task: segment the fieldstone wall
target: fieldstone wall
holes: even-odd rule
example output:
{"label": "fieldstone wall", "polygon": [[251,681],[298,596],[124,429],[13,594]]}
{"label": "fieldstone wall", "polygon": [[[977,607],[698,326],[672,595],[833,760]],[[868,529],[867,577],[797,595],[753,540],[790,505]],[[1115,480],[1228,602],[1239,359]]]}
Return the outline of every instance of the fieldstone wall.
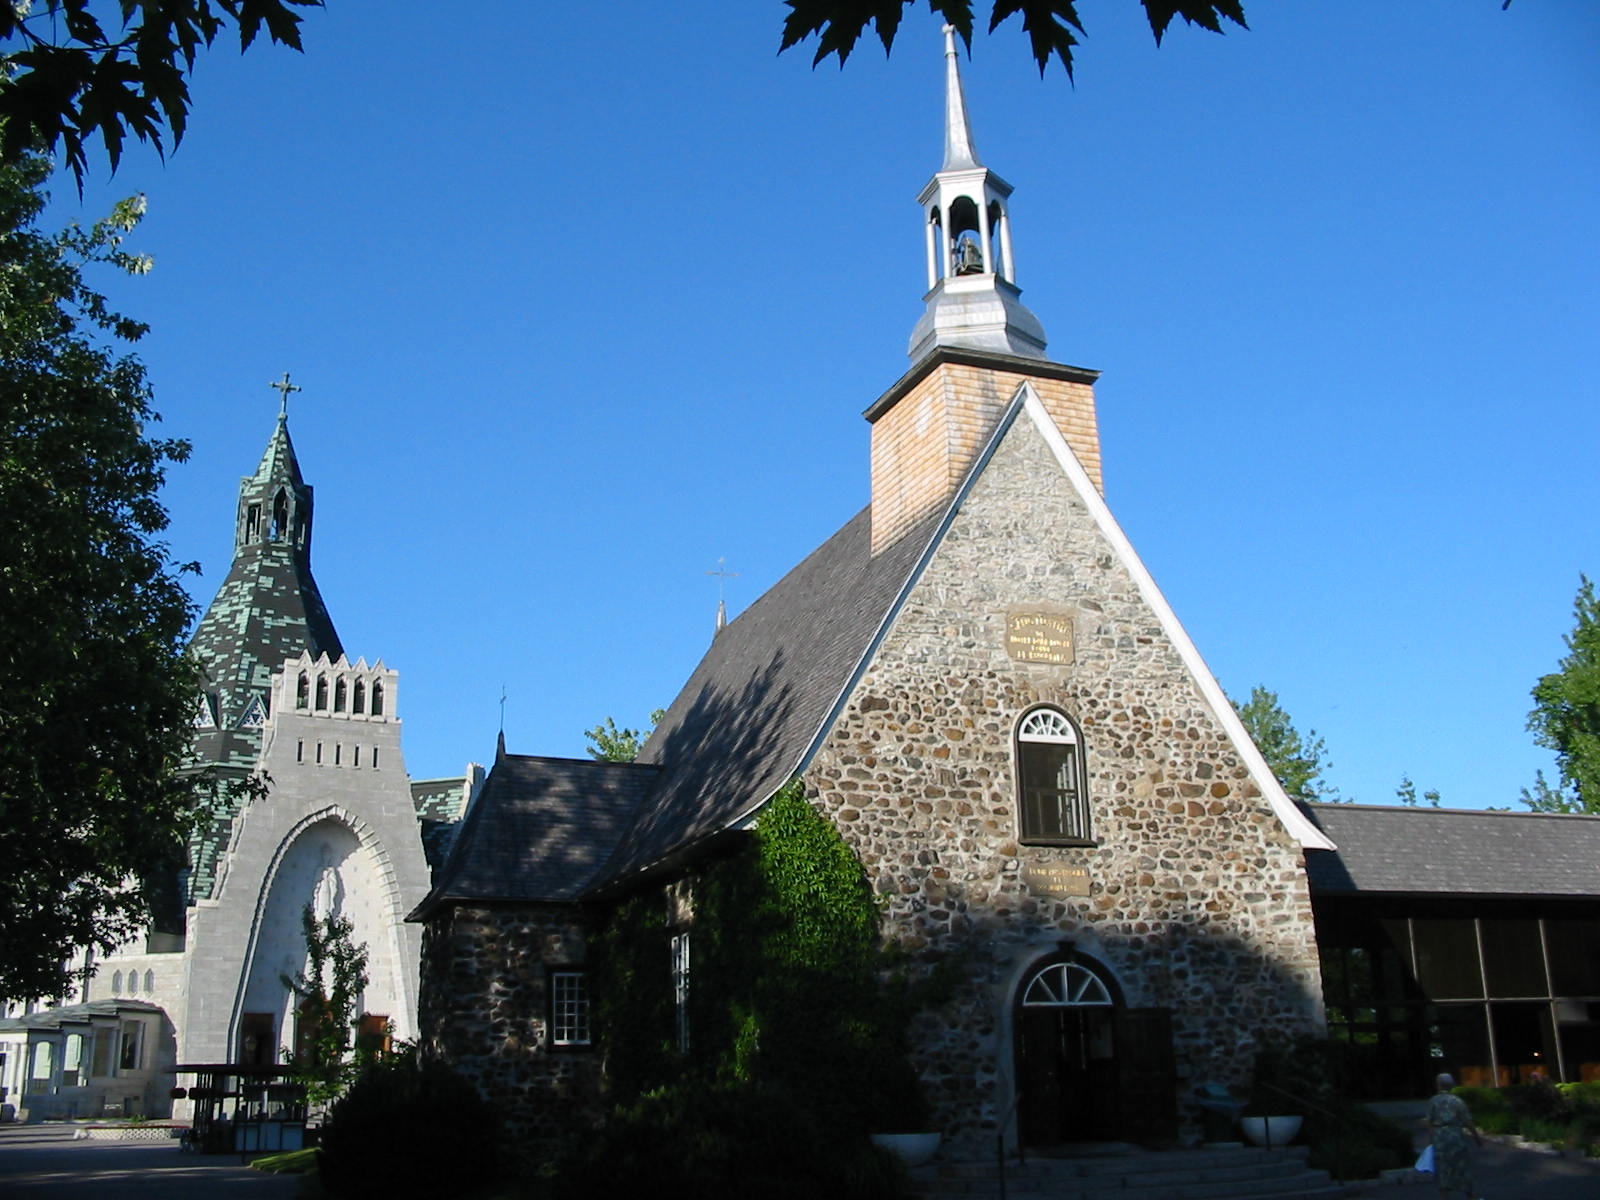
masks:
{"label": "fieldstone wall", "polygon": [[[806,775],[814,803],[839,824],[886,902],[886,929],[915,955],[965,954],[970,982],[948,1007],[920,1019],[917,1058],[947,1136],[974,1149],[989,1145],[1015,1091],[1011,1021],[1017,989],[1064,938],[1109,969],[1129,1006],[1172,1009],[1183,1132],[1198,1135],[1198,1113],[1184,1101],[1201,1082],[1242,1083],[1259,1034],[1320,1028],[1320,981],[1302,852],[1285,832],[1148,604],[1025,412],[1003,440]],[[1023,845],[1019,837],[1012,735],[1022,713],[1040,702],[1059,706],[1082,727],[1095,846]],[[1071,620],[1070,661],[1053,665],[1018,661],[1007,652],[1007,616],[1043,612]],[[1037,870],[1049,866],[1082,868],[1069,896]]]}
{"label": "fieldstone wall", "polygon": [[453,906],[439,909],[424,928],[421,987],[422,1053],[446,1062],[473,1081],[504,1122],[505,1148],[534,1155],[572,1127],[599,1119],[600,1057],[594,1048],[554,1048],[549,1045],[547,967],[582,966],[586,957],[586,934],[580,911],[571,905],[531,904],[510,906]]}

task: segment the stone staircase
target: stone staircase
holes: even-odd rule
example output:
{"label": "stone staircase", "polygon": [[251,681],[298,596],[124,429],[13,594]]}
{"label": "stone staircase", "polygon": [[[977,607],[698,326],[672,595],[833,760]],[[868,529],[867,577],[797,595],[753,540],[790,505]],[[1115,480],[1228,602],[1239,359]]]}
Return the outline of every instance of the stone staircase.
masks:
{"label": "stone staircase", "polygon": [[1029,1157],[1023,1162],[1007,1158],[1003,1193],[996,1161],[931,1164],[912,1171],[915,1194],[923,1200],[954,1200],[959,1197],[1016,1200],[1309,1200],[1330,1200],[1347,1195],[1347,1187],[1331,1179],[1327,1172],[1306,1166],[1307,1148],[1302,1146],[1270,1150],[1232,1146],[1185,1151],[1124,1153],[1076,1157]]}

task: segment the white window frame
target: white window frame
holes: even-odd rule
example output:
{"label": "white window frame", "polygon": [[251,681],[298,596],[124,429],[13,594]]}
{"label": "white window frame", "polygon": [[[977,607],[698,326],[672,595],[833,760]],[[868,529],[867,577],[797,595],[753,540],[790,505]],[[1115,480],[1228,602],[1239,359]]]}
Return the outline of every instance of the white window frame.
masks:
{"label": "white window frame", "polygon": [[553,969],[549,977],[550,999],[550,1038],[552,1046],[569,1047],[581,1047],[592,1045],[591,1008],[586,971],[572,969]]}
{"label": "white window frame", "polygon": [[690,934],[687,930],[671,935],[671,966],[677,1047],[680,1054],[688,1054],[691,1042],[690,1008],[691,960]]}
{"label": "white window frame", "polygon": [[[1077,726],[1065,713],[1055,707],[1041,706],[1027,711],[1018,722],[1014,739],[1014,758],[1018,832],[1021,840],[1027,844],[1095,845],[1089,799],[1086,746]],[[1058,785],[1053,791],[1053,802],[1048,806],[1042,789],[1030,788],[1025,763],[1030,746],[1050,746],[1071,747],[1063,763],[1058,765]],[[1060,772],[1070,772],[1070,780],[1059,781]]]}

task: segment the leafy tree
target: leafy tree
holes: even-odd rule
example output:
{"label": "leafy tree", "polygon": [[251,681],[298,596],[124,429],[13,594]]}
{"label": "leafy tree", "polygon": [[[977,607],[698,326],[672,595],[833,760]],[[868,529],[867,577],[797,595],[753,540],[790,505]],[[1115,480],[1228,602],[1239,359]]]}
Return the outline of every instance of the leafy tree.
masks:
{"label": "leafy tree", "polygon": [[1255,686],[1247,703],[1232,702],[1246,729],[1289,796],[1302,801],[1337,801],[1341,799],[1336,788],[1322,778],[1323,772],[1333,764],[1324,760],[1325,748],[1323,739],[1310,729],[1302,736],[1280,703],[1277,693],[1260,686]]}
{"label": "leafy tree", "polygon": [[307,1099],[313,1104],[327,1104],[342,1094],[361,1067],[349,1057],[360,1016],[356,1009],[357,1002],[368,981],[368,948],[354,944],[352,921],[331,912],[319,920],[310,904],[301,913],[308,960],[306,969],[295,976],[281,975],[282,982],[297,996],[301,1023],[300,1045],[289,1055],[296,1079],[307,1086]]}
{"label": "leafy tree", "polygon": [[[1419,805],[1415,784],[1408,775],[1403,775],[1401,783],[1397,787],[1396,792],[1397,798],[1403,806],[1415,807]],[[1429,789],[1423,793],[1422,799],[1428,802],[1429,806],[1435,808],[1440,807],[1441,795],[1437,789]]]}
{"label": "leafy tree", "polygon": [[650,715],[649,727],[642,731],[632,728],[619,728],[612,717],[607,717],[603,723],[585,732],[584,736],[592,743],[588,748],[588,752],[596,761],[631,762],[635,760],[641,748],[665,713],[664,709],[654,709]]}
{"label": "leafy tree", "polygon": [[1574,629],[1563,638],[1568,650],[1557,672],[1543,676],[1531,692],[1536,706],[1529,714],[1528,726],[1537,744],[1556,751],[1560,782],[1553,787],[1539,771],[1533,788],[1523,790],[1522,803],[1535,811],[1600,813],[1600,603],[1591,579],[1583,575],[1574,603]]}
{"label": "leafy tree", "polygon": [[252,45],[264,27],[271,41],[300,50],[300,16],[294,8],[320,6],[322,0],[121,0],[116,6],[87,0],[27,0],[0,5],[0,160],[11,164],[29,151],[61,148],[81,187],[87,162],[85,140],[99,134],[113,171],[119,163],[124,139],[129,130],[164,154],[163,134],[169,131],[174,147],[184,134],[189,106],[187,78],[199,49],[210,46],[224,29],[236,28],[242,53]]}
{"label": "leafy tree", "polygon": [[[820,38],[813,65],[837,54],[841,67],[870,23],[887,54],[891,48],[904,12],[915,0],[785,0],[790,11],[784,22],[780,53],[816,34]],[[988,33],[1019,13],[1033,56],[1042,76],[1053,55],[1070,77],[1073,69],[1073,48],[1085,31],[1077,12],[1078,0],[994,0],[988,25]],[[1140,0],[1158,45],[1175,17],[1219,34],[1223,32],[1223,20],[1247,29],[1242,0]],[[929,0],[929,8],[954,27],[970,48],[974,16],[971,0]]]}
{"label": "leafy tree", "polygon": [[149,911],[139,878],[179,855],[194,807],[194,789],[177,775],[188,748],[200,681],[184,650],[192,609],[159,535],[169,521],[158,497],[167,464],[186,460],[188,444],[146,435],[155,416],[143,366],[117,344],[143,335],[144,325],[114,313],[82,276],[91,263],[140,274],[149,263],[122,248],[144,209],[141,199],[125,201],[94,227],[48,234],[37,228],[48,165],[41,156],[0,166],[0,537],[0,861],[6,864],[0,895],[0,996],[54,998],[66,989],[62,963],[82,945],[107,953],[145,925]]}

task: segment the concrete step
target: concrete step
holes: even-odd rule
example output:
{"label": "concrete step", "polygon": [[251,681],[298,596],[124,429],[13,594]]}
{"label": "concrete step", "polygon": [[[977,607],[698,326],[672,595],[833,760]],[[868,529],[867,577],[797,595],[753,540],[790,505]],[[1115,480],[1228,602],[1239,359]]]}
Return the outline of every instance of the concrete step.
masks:
{"label": "concrete step", "polygon": [[[1185,1151],[1046,1156],[1007,1160],[1003,1188],[1007,1200],[1320,1200],[1345,1196],[1348,1189],[1330,1179],[1327,1172],[1306,1167],[1306,1147],[1266,1150],[1240,1147]],[[912,1172],[917,1195],[925,1200],[964,1197],[999,1197],[1003,1192],[995,1161],[934,1164]]]}

